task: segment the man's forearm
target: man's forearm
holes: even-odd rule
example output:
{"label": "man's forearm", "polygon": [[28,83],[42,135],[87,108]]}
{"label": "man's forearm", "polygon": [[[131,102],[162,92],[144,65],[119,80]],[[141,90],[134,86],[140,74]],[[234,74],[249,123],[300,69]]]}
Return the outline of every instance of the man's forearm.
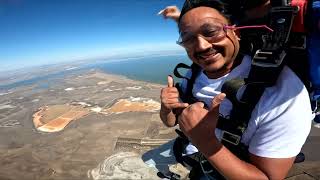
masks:
{"label": "man's forearm", "polygon": [[266,179],[267,180],[268,178],[264,173],[255,166],[251,164],[241,160],[237,157],[219,142],[219,141],[215,139],[210,141],[205,145],[204,144],[201,148],[200,146],[199,149],[205,156],[212,165],[227,179],[234,179],[253,180],[257,179],[258,180],[262,180]]}

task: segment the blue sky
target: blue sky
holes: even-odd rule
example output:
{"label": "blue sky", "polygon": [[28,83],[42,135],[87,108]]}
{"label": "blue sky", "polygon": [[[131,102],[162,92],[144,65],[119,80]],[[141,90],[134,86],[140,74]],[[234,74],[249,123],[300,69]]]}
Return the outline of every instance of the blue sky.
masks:
{"label": "blue sky", "polygon": [[156,14],[160,11],[159,10],[169,5],[173,5],[182,6],[184,0],[78,0],[0,0],[0,57],[1,67],[0,71],[36,65],[47,64],[80,59],[86,59],[98,57],[105,57],[116,54],[128,54],[139,51],[180,49],[175,43],[178,36],[176,24],[172,21],[166,20]]}

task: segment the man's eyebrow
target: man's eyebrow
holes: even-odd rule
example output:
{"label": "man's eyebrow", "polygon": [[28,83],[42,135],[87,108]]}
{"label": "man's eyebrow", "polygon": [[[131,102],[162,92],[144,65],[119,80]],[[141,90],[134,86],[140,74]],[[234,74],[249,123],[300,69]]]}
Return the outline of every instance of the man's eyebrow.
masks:
{"label": "man's eyebrow", "polygon": [[188,34],[192,34],[192,32],[188,31],[187,31],[180,32],[180,35],[183,36]]}
{"label": "man's eyebrow", "polygon": [[181,28],[182,30],[181,26],[179,29],[179,33],[182,35],[190,32],[190,30],[189,29],[193,26],[191,25],[187,25],[183,26],[183,28],[184,29],[182,32]]}
{"label": "man's eyebrow", "polygon": [[199,27],[202,28],[200,29],[205,28],[211,27],[210,23],[205,23]]}
{"label": "man's eyebrow", "polygon": [[[210,17],[205,19],[207,19],[207,21],[204,23],[212,23],[212,22],[225,24],[228,23],[223,20],[223,19],[212,17]],[[208,19],[209,19],[211,20],[209,21]]]}

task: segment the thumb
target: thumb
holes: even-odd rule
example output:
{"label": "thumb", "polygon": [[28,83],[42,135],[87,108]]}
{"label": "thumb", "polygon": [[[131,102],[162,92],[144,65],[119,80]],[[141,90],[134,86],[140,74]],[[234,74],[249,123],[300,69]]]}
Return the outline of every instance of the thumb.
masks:
{"label": "thumb", "polygon": [[167,79],[168,83],[168,87],[174,87],[174,81],[172,76],[170,75],[168,75]]}
{"label": "thumb", "polygon": [[211,106],[210,111],[217,110],[218,110],[218,108],[220,104],[224,99],[226,96],[226,94],[225,93],[221,93],[217,95],[213,98],[213,99],[211,103]]}

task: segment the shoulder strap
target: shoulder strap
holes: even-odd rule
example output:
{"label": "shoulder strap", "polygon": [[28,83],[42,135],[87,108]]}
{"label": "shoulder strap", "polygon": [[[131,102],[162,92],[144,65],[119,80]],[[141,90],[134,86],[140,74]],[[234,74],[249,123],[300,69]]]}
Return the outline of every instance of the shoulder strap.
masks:
{"label": "shoulder strap", "polygon": [[[200,73],[201,72],[201,68],[197,65],[194,63],[190,66],[187,65],[183,63],[179,63],[175,68],[174,71],[174,75],[178,78],[182,78],[187,80],[187,85],[186,90],[184,93],[182,90],[179,83],[176,84],[176,88],[177,87],[179,91],[180,97],[183,102],[191,104],[196,102],[197,101],[195,97],[194,97],[192,93],[193,87],[194,84],[196,79]],[[179,69],[181,68],[187,69],[191,69],[191,77],[189,78],[184,76],[179,73]]]}
{"label": "shoulder strap", "polygon": [[185,95],[186,95],[185,100],[184,98],[185,102],[186,102],[190,104],[195,103],[197,101],[195,97],[193,95],[192,90],[193,92],[193,87],[196,79],[200,73],[201,72],[201,68],[196,64],[194,62],[191,66],[192,74],[190,79],[187,84],[187,87]]}

